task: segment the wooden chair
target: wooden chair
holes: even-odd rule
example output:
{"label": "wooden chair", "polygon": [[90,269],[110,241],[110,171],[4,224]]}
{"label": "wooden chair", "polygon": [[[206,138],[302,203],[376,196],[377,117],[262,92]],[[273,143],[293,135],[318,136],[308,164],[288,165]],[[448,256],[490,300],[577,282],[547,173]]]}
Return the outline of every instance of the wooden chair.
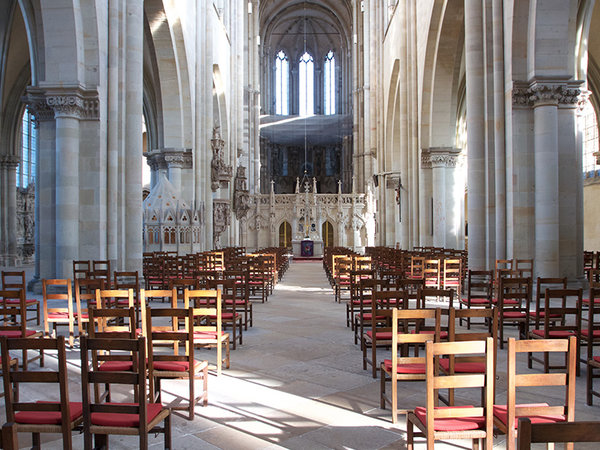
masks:
{"label": "wooden chair", "polygon": [[[147,315],[148,364],[149,391],[154,402],[162,403],[161,392],[161,379],[187,379],[189,392],[188,404],[183,406],[179,405],[171,405],[169,409],[187,410],[189,420],[194,419],[194,409],[196,404],[202,401],[204,407],[208,405],[207,385],[208,381],[208,361],[196,361],[194,354],[193,308],[186,309],[178,308],[147,308]],[[202,380],[203,386],[200,395],[196,396],[195,385],[196,380]],[[166,345],[173,350],[168,353],[162,351],[155,351],[158,344],[162,347]],[[157,323],[161,318],[163,322],[168,319],[168,324],[159,325]],[[179,325],[181,321],[185,321],[185,328],[181,330]],[[183,354],[179,354],[179,349],[181,345],[185,346]]]}
{"label": "wooden chair", "polygon": [[[0,309],[0,315],[3,321],[0,327],[0,337],[4,335],[7,339],[26,338],[32,339],[44,336],[42,332],[35,330],[28,329],[26,323],[26,312],[27,314],[25,295],[25,291],[22,289],[18,290],[0,290],[0,297],[2,301]],[[41,368],[44,366],[44,354],[43,349],[39,349],[39,355],[29,359],[27,350],[23,350],[22,355],[22,362],[24,370],[27,370],[29,363],[39,359]],[[10,301],[12,306],[8,307],[6,305]]]}
{"label": "wooden chair", "polygon": [[[177,290],[174,288],[170,289],[141,289],[140,294],[140,298],[143,299],[142,302],[147,308],[151,301],[157,301],[159,298],[163,304],[166,300],[171,308],[178,308],[178,297]],[[182,303],[180,307],[183,307],[183,301]]]}
{"label": "wooden chair", "polygon": [[[127,308],[109,308],[105,309],[89,308],[88,336],[93,339],[102,339],[106,341],[117,339],[135,339],[137,336],[135,322],[135,312],[133,307]],[[131,371],[133,367],[133,358],[131,353],[102,352],[92,351],[91,363],[94,371],[121,371],[119,372]],[[110,383],[106,383],[104,393],[100,393],[98,384],[94,385],[96,403],[105,399],[109,402],[111,398]]]}
{"label": "wooden chair", "polygon": [[[508,344],[507,377],[508,375],[507,405],[494,405],[494,422],[500,433],[506,434],[506,445],[508,450],[513,450],[515,445],[517,418],[528,417],[535,423],[551,423],[570,422],[574,421],[575,405],[575,380],[577,357],[577,339],[572,335],[569,339],[517,340],[509,337]],[[529,352],[560,352],[568,354],[568,367],[562,373],[517,373],[517,355]],[[564,392],[564,402],[556,407],[547,403],[519,404],[517,400],[517,388],[536,388],[545,386],[544,399],[560,398],[560,392]],[[556,391],[550,392],[552,385]]]}
{"label": "wooden chair", "polygon": [[[148,403],[146,392],[146,341],[144,337],[136,339],[98,339],[90,338],[83,336],[81,340],[81,368],[84,434],[84,445],[86,450],[92,450],[92,438],[94,438],[96,448],[104,447],[109,448],[109,435],[113,434],[122,435],[137,435],[139,439],[139,448],[148,449],[148,433],[164,433],[164,449],[171,449],[171,429],[170,410],[164,407],[159,403]],[[90,386],[109,383],[113,384],[128,385],[132,387],[134,396],[133,403],[103,403],[93,399],[90,395]],[[132,369],[128,371],[110,370],[101,371],[90,365],[90,354],[107,351],[118,351],[132,354]],[[164,426],[158,426],[162,422]]]}
{"label": "wooden chair", "polygon": [[89,319],[88,309],[96,305],[96,290],[104,290],[104,279],[79,278],[81,279],[75,279],[75,295],[77,314],[77,324],[80,337],[85,332],[86,332]]}
{"label": "wooden chair", "polygon": [[423,274],[423,278],[425,281],[425,287],[437,289],[441,288],[441,264],[439,259],[426,259],[424,262]]}
{"label": "wooden chair", "polygon": [[[493,271],[481,271],[469,270],[467,277],[467,298],[465,299],[458,297],[461,310],[464,305],[467,309],[480,308],[490,308],[493,304]],[[466,316],[467,329],[470,329],[471,323],[471,317]]]}
{"label": "wooden chair", "polygon": [[[577,338],[577,342],[581,343],[581,313],[582,289],[546,289],[545,293],[544,314],[544,318],[542,327],[531,330],[528,335],[529,339],[565,339],[573,336]],[[557,368],[562,369],[566,368],[568,362],[565,355],[565,364],[558,366],[550,364],[549,353],[544,352],[542,358],[534,356],[533,352],[528,352],[528,367],[531,368],[533,360],[543,364],[545,373]],[[575,305],[571,307],[566,307],[567,301],[567,297],[575,297],[576,301]],[[580,372],[579,355],[579,345],[577,345],[577,377]],[[560,300],[562,306],[559,307],[551,305],[552,300]]]}
{"label": "wooden chair", "polygon": [[198,281],[194,278],[195,279],[187,278],[182,279],[174,279],[170,280],[169,285],[169,289],[175,289],[177,293],[177,303],[171,306],[174,307],[178,307],[178,305],[184,306],[184,294],[185,290],[197,290],[199,286],[198,285]]}
{"label": "wooden chair", "polygon": [[88,260],[73,260],[73,280],[76,280],[80,278],[89,278],[89,273],[91,270],[91,262]]}
{"label": "wooden chair", "polygon": [[[2,290],[23,290],[26,296],[27,288],[25,278],[25,271],[2,271]],[[33,311],[36,315],[32,318],[26,318],[27,321],[35,320],[37,325],[40,325],[41,316],[40,309],[40,302],[36,299],[26,299],[26,303],[27,311]],[[5,307],[13,306],[18,307],[20,302],[15,299],[6,299]]]}
{"label": "wooden chair", "polygon": [[[217,375],[220,375],[223,361],[225,361],[225,368],[230,369],[230,348],[229,333],[222,331],[221,307],[222,307],[220,290],[185,290],[184,295],[184,308],[194,307],[194,346],[202,348],[217,348],[217,354],[216,365],[217,371]],[[225,348],[225,358],[222,357],[223,345]],[[208,320],[211,316],[215,317],[212,321]]]}
{"label": "wooden chair", "polygon": [[[493,420],[492,409],[494,401],[494,374],[493,365],[494,343],[492,338],[488,338],[484,341],[474,341],[435,343],[430,341],[426,343],[426,378],[427,396],[426,407],[419,407],[407,415],[407,449],[412,450],[414,442],[414,435],[426,436],[427,448],[433,450],[435,441],[451,439],[473,439],[473,449],[479,448],[477,440],[484,440],[485,448],[489,450],[493,449]],[[485,373],[476,375],[462,374],[439,376],[436,370],[436,359],[442,356],[455,357],[468,356],[473,355],[485,355],[485,361],[486,369]],[[482,388],[485,392],[485,400],[481,406],[460,406],[436,407],[437,391],[446,388],[452,389],[465,388]],[[415,426],[421,431],[417,434],[413,432]]]}
{"label": "wooden chair", "polygon": [[[439,342],[439,326],[441,314],[439,309],[422,309],[418,310],[412,309],[400,310],[396,309],[381,311],[391,322],[390,331],[391,359],[384,359],[380,366],[380,408],[385,409],[386,404],[390,404],[392,411],[392,422],[396,424],[398,412],[407,412],[398,410],[398,383],[402,381],[424,381],[426,377],[426,361],[423,352],[419,357],[419,347],[430,341]],[[436,333],[432,334],[420,333],[421,324],[427,320],[433,320],[438,325]],[[386,394],[386,382],[391,382],[391,397]]]}
{"label": "wooden chair", "polygon": [[411,256],[410,268],[410,272],[409,279],[424,279],[424,270],[425,258],[421,256]]}
{"label": "wooden chair", "polygon": [[[69,402],[67,362],[64,337],[60,336],[56,339],[8,339],[3,336],[0,340],[0,346],[2,350],[2,364],[4,368],[10,365],[9,351],[20,351],[25,352],[32,350],[42,352],[46,350],[56,351],[57,357],[57,367],[55,371],[46,369],[35,371],[26,369],[20,370],[7,370],[3,371],[5,398],[6,422],[3,431],[3,436],[11,436],[3,444],[6,449],[19,449],[17,433],[22,432],[32,432],[32,448],[40,448],[40,433],[58,433],[62,434],[63,449],[72,449],[71,431],[83,421],[82,410],[82,402]],[[26,401],[18,401],[15,397],[13,386],[17,389],[26,385],[31,386],[37,384],[43,395],[39,401],[31,401],[31,395],[34,390],[29,390]],[[57,400],[50,400],[53,396]]]}
{"label": "wooden chair", "polygon": [[507,324],[519,326],[519,336],[523,339],[527,338],[527,333],[529,326],[529,317],[531,298],[531,278],[506,278],[500,277],[499,281],[497,306],[499,310],[499,333],[500,347],[502,350],[504,343],[504,326]]}
{"label": "wooden chair", "polygon": [[343,292],[350,292],[351,282],[351,273],[353,269],[353,261],[352,257],[346,257],[344,258],[338,258],[336,261],[336,272],[334,280],[335,298],[335,302],[341,302]]}
{"label": "wooden chair", "polygon": [[[531,450],[531,443],[594,442],[600,443],[600,422],[582,421],[554,423],[539,423],[533,424],[529,418],[519,418],[518,423],[518,429],[517,450]],[[571,443],[567,448],[573,448]]]}
{"label": "wooden chair", "polygon": [[450,258],[444,259],[443,266],[443,275],[441,288],[446,289],[450,289],[454,290],[457,299],[462,299],[462,286],[463,282],[462,273],[462,259],[455,259]]}
{"label": "wooden chair", "polygon": [[[114,281],[112,287],[117,290],[128,289],[133,289],[134,296],[134,300],[136,304],[136,307],[139,307],[140,291],[139,275],[137,271],[116,271],[113,273]],[[121,302],[123,306],[127,305],[123,302]]]}
{"label": "wooden chair", "polygon": [[410,303],[414,303],[414,308],[418,308],[419,291],[425,288],[425,283],[423,279],[403,279],[398,281],[396,286],[397,289],[406,291],[406,297],[410,307]]}
{"label": "wooden chair", "polygon": [[[9,366],[8,370],[14,370],[17,366],[18,368],[18,360],[19,359],[10,357],[9,360]],[[13,390],[14,400],[18,402],[18,390],[16,385],[15,384]],[[0,357],[0,376],[3,369],[2,363]],[[0,392],[0,398],[2,398],[5,396],[4,392]]]}
{"label": "wooden chair", "polygon": [[[550,288],[553,289],[567,289],[567,278],[547,278],[537,277],[536,284],[535,309],[530,312],[530,318],[531,324],[536,329],[542,328],[545,312],[542,305],[546,289]],[[563,300],[562,307],[566,307],[566,296]],[[553,315],[552,319],[560,318],[560,316]]]}
{"label": "wooden chair", "polygon": [[112,289],[111,280],[112,273],[111,270],[111,265],[110,260],[92,260],[92,268],[89,274],[89,277],[95,279],[104,279],[105,287],[107,289]]}
{"label": "wooden chair", "polygon": [[[493,354],[494,380],[495,379],[497,355],[496,350],[496,346],[498,339],[498,312],[496,308],[476,309],[462,309],[450,308],[449,313],[448,326],[449,330],[448,341],[452,342],[475,341],[484,341],[488,338],[492,338],[494,343]],[[452,355],[447,358],[442,358],[439,360],[441,373],[448,375],[461,374],[481,374],[486,372],[486,357],[473,355],[465,356],[456,356]],[[483,319],[488,325],[488,329],[476,332],[468,329],[467,331],[461,330],[457,327],[462,321],[467,319]],[[454,406],[454,389],[449,389],[447,398],[440,394],[440,399],[449,406]]]}
{"label": "wooden chair", "polygon": [[519,277],[524,278],[533,278],[533,266],[534,262],[533,259],[514,259],[514,269]]}
{"label": "wooden chair", "polygon": [[594,346],[600,345],[600,321],[597,316],[600,312],[600,305],[598,301],[600,298],[600,288],[591,288],[590,290],[588,314],[587,325],[581,327],[581,333],[579,342],[580,346],[584,345],[588,346],[585,361],[588,367],[587,376],[587,404],[592,405],[593,396],[600,396],[600,393],[593,390],[593,378],[600,378],[600,373],[597,372],[600,367],[600,357],[594,355]]}
{"label": "wooden chair", "polygon": [[350,297],[346,305],[346,326],[354,330],[354,320],[353,322],[354,315],[360,304],[361,282],[365,280],[375,279],[375,270],[354,270],[350,272]]}
{"label": "wooden chair", "polygon": [[[222,303],[221,318],[224,331],[229,326],[231,326],[231,332],[230,334],[233,350],[236,350],[238,341],[241,346],[243,343],[243,316],[237,312],[237,291],[234,280],[222,280],[214,280],[208,283],[208,289],[219,289],[221,292],[221,299]],[[211,316],[210,320],[216,320],[216,316]]]}
{"label": "wooden chair", "polygon": [[[72,285],[70,279],[44,279],[42,283],[43,307],[45,332],[46,336],[50,336],[50,323],[53,327],[53,337],[56,337],[56,330],[58,325],[68,326],[69,332],[69,345],[73,349],[74,339],[75,316],[73,306]],[[63,292],[49,292],[49,291],[61,286]],[[61,301],[62,305],[60,306],[54,304],[50,306],[48,301],[56,302]]]}
{"label": "wooden chair", "polygon": [[133,289],[106,289],[104,290],[96,290],[96,304],[97,308],[105,309],[106,308],[134,308],[136,317],[136,321],[137,333],[141,335],[145,332],[145,319],[146,305],[141,303],[142,300],[141,295],[138,302],[135,301],[134,296]]}
{"label": "wooden chair", "polygon": [[389,286],[386,280],[368,279],[360,280],[358,294],[359,295],[357,308],[353,307],[357,311],[354,315],[353,319],[354,339],[354,343],[357,344],[359,339],[364,333],[365,326],[370,327],[371,325],[371,314],[374,292],[382,291],[384,287],[388,287]]}
{"label": "wooden chair", "polygon": [[248,273],[247,268],[242,270],[225,270],[223,273],[224,279],[231,279],[235,281],[237,304],[238,308],[242,307],[244,315],[243,324],[244,322],[244,329],[247,330],[249,326],[253,326],[253,305],[249,298],[250,297],[248,283]]}

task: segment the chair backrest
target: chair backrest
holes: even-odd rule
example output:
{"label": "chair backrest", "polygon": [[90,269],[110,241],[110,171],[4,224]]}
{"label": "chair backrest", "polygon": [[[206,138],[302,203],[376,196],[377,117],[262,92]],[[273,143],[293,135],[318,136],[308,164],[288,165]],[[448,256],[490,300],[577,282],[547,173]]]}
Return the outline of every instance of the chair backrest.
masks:
{"label": "chair backrest", "polygon": [[493,271],[475,270],[468,269],[467,297],[468,301],[474,298],[486,298],[491,304],[493,292]]}
{"label": "chair backrest", "polygon": [[[3,319],[2,323],[0,326],[0,331],[7,332],[17,335],[14,337],[20,337],[25,338],[27,333],[26,320],[26,308],[25,289],[19,289],[17,290],[0,290],[0,297],[2,300],[0,310],[0,315]],[[13,304],[9,307],[5,302],[10,299],[13,300],[18,300],[19,304]]]}
{"label": "chair backrest", "polygon": [[448,258],[444,259],[443,266],[443,280],[442,287],[445,289],[452,289],[458,292],[462,291],[461,290],[462,282],[462,261],[460,258],[456,259]]}
{"label": "chair backrest", "polygon": [[113,275],[114,279],[113,288],[118,290],[121,289],[134,289],[134,298],[137,302],[139,300],[140,292],[139,276],[137,271],[115,271]]}
{"label": "chair backrest", "polygon": [[447,307],[453,307],[454,291],[450,289],[445,289],[427,288],[427,287],[419,290],[418,297],[417,308],[421,308],[421,309],[426,307],[426,298],[436,297],[439,303],[440,299]]}
{"label": "chair backrest", "polygon": [[184,298],[184,290],[198,290],[198,280],[194,278],[195,279],[189,278],[184,279],[171,279],[169,283],[169,289],[175,289],[177,293],[177,298],[179,302],[180,299],[183,305]]}
{"label": "chair backrest", "polygon": [[101,278],[105,280],[105,287],[110,290],[111,286],[111,265],[110,260],[92,260],[92,268],[89,276],[96,279]]}
{"label": "chair backrest", "polygon": [[[573,333],[580,341],[581,320],[582,289],[546,289],[545,294],[543,326],[544,336],[547,339],[551,337],[549,332],[563,332],[566,334]],[[567,306],[567,297],[576,297],[576,304],[572,306]],[[561,299],[561,306],[552,306],[552,300]]]}
{"label": "chair backrest", "polygon": [[373,302],[377,305],[373,308],[382,309],[393,309],[391,308],[408,309],[408,295],[406,291],[400,290],[387,290],[385,291],[373,291],[372,296]]}
{"label": "chair backrest", "polygon": [[570,422],[548,423],[538,423],[532,424],[529,418],[524,417],[518,419],[517,446],[517,450],[531,450],[531,443],[552,443],[595,442],[600,443],[600,421],[582,421]]}
{"label": "chair backrest", "polygon": [[82,322],[87,321],[88,308],[96,305],[96,289],[104,290],[104,279],[79,278],[81,279],[75,279],[74,289],[75,287],[75,297],[78,319],[78,323],[80,334],[82,333]]}
{"label": "chair backrest", "polygon": [[96,290],[96,307],[101,309],[110,308],[115,308],[119,306],[119,300],[127,300],[127,307],[135,307],[134,296],[133,289],[105,289],[103,290]]}
{"label": "chair backrest", "polygon": [[168,298],[168,304],[173,308],[177,308],[177,290],[174,288],[170,289],[142,289],[140,293],[140,298],[143,299],[143,303],[147,306],[150,300],[161,299],[161,302]]}
{"label": "chair backrest", "polygon": [[[206,334],[211,336],[214,335],[217,341],[222,337],[222,313],[221,290],[188,290],[186,289],[184,293],[184,308],[193,307],[193,329],[194,333]],[[222,361],[222,345],[216,345],[218,362]],[[218,373],[220,370],[220,364],[218,363]],[[213,320],[206,320],[212,316]]]}
{"label": "chair backrest", "polygon": [[441,274],[440,267],[441,269],[440,259],[427,259],[424,261],[423,276],[425,283],[425,287],[440,288]]}
{"label": "chair backrest", "polygon": [[[543,299],[544,298],[546,289],[551,288],[555,289],[558,288],[563,289],[567,289],[567,278],[557,278],[537,277],[536,286],[535,311],[541,311]],[[540,315],[536,313],[536,328],[538,328],[538,323],[541,319]]]}
{"label": "chair backrest", "polygon": [[[168,362],[188,362],[188,368],[193,368],[194,362],[194,351],[193,312],[193,308],[148,308],[146,313],[147,319],[147,328],[146,333],[148,345],[148,368],[154,368],[153,361]],[[163,347],[167,346],[173,349],[169,352],[162,351],[158,352],[153,351],[155,346]],[[179,354],[179,349],[182,344],[184,345],[184,351],[182,355]],[[185,324],[183,328],[179,327],[181,322]]]}
{"label": "chair backrest", "polygon": [[[494,369],[493,365],[495,345],[493,338],[489,337],[484,340],[453,342],[426,342],[426,388],[427,392],[426,409],[426,425],[428,430],[434,430],[434,420],[443,418],[448,419],[454,418],[459,419],[469,417],[485,417],[485,428],[487,437],[488,449],[492,447],[494,388]],[[435,408],[438,397],[438,391],[444,389],[463,389],[484,388],[483,404],[478,407]],[[479,374],[464,374],[440,375],[437,369],[438,359],[445,356],[451,358],[460,358],[483,357],[485,364],[485,373]]]}
{"label": "chair backrest", "polygon": [[[532,293],[531,278],[505,278],[501,277],[499,281],[498,296],[498,305],[501,309],[510,306],[510,308],[525,312],[528,317],[529,313],[529,308],[531,303]],[[517,302],[514,304],[510,304],[505,300],[513,300]]]}
{"label": "chair backrest", "polygon": [[494,281],[497,283],[499,279],[505,277],[507,274],[509,277],[514,269],[514,261],[511,259],[497,259],[495,262],[494,277]]}
{"label": "chair backrest", "polygon": [[[44,320],[46,333],[49,333],[48,319],[54,314],[62,314],[67,313],[67,319],[70,323],[74,321],[72,286],[70,279],[42,279],[42,290],[44,309]],[[60,306],[54,305],[50,306],[48,301],[52,301],[55,303],[58,301],[62,301]],[[63,287],[62,292],[49,292],[57,287]]]}
{"label": "chair backrest", "polygon": [[[570,422],[574,420],[577,355],[577,338],[572,336],[568,339],[551,339],[517,340],[509,337],[508,344],[507,373],[508,381],[506,415],[506,421],[508,425],[507,442],[514,442],[514,425],[517,417],[536,416],[562,416],[565,420]],[[543,352],[562,353],[567,356],[567,367],[563,371],[554,373],[517,373],[517,358],[520,353]],[[544,400],[560,398],[560,391],[563,391],[564,401],[558,405],[549,405],[545,403],[528,404],[519,406],[517,389],[546,387],[549,391],[545,391]]]}
{"label": "chair backrest", "polygon": [[73,260],[73,279],[75,280],[79,278],[88,278],[91,270],[91,262],[88,260]]}
{"label": "chair backrest", "polygon": [[[39,424],[39,429],[30,431],[45,431],[41,428],[50,424],[52,420],[45,422],[43,418],[52,418],[60,425],[63,435],[64,448],[70,448],[72,423],[71,412],[71,405],[69,401],[67,362],[64,337],[60,336],[55,339],[8,339],[3,335],[0,340],[2,367],[10,367],[10,356],[9,352],[35,350],[39,351],[48,350],[56,351],[57,359],[56,369],[42,368],[38,370],[31,370],[32,364],[25,369],[7,370],[2,370],[5,398],[6,422],[11,423],[17,422]],[[17,400],[12,386],[17,385],[21,388],[25,385],[34,385],[39,384],[38,388],[31,389],[26,399]],[[37,401],[31,401],[31,396],[33,392],[44,393]],[[26,416],[37,421],[25,421]],[[50,385],[56,385],[55,389]],[[37,428],[33,424],[31,428]],[[57,400],[52,401],[53,397]]]}
{"label": "chair backrest", "polygon": [[25,271],[2,271],[2,289],[5,290],[26,289]]}
{"label": "chair backrest", "polygon": [[514,269],[517,273],[519,277],[533,277],[533,267],[534,263],[533,259],[514,259]]}
{"label": "chair backrest", "polygon": [[410,277],[414,279],[423,279],[424,275],[424,270],[425,258],[421,256],[411,256],[410,269]]}
{"label": "chair backrest", "polygon": [[[600,313],[600,306],[597,301],[600,300],[600,288],[590,288],[589,295],[589,305],[587,321],[587,325],[585,326],[581,325],[581,332],[585,333],[585,337],[588,342],[587,347],[587,360],[593,360],[593,344],[597,344],[600,339],[600,320],[597,318]],[[583,316],[583,311],[580,312]],[[587,369],[591,371],[591,368]]]}

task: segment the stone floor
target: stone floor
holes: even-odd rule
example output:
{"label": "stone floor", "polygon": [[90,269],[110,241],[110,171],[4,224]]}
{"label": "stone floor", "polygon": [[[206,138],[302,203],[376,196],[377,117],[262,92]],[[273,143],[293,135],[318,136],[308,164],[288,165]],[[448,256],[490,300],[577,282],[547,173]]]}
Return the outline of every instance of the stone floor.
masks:
{"label": "stone floor", "polygon": [[[345,325],[345,305],[335,303],[320,262],[294,262],[266,304],[254,304],[254,327],[244,333],[244,343],[232,355],[231,368],[218,377],[211,373],[209,380],[209,406],[196,408],[194,421],[189,421],[175,412],[173,423],[173,449],[225,448],[230,449],[278,448],[305,449],[366,449],[405,448],[405,422],[402,415],[397,426],[392,426],[390,411],[379,409],[379,382],[362,369],[362,357],[359,347],[353,343],[353,333]],[[401,383],[399,390],[399,407],[410,409],[425,402],[424,383]],[[600,405],[589,407],[585,404],[585,367],[577,381],[577,398],[576,419],[581,420],[600,420]],[[79,352],[77,348],[69,351],[70,388],[72,401],[80,398],[79,367]],[[506,350],[498,352],[496,400],[502,401],[506,394]],[[177,402],[187,396],[184,382],[165,383],[163,400]],[[137,440],[129,437],[112,436],[111,447],[115,449],[137,448]],[[42,448],[63,448],[58,435],[44,435]],[[531,399],[539,401],[561,396],[562,392],[541,391],[531,393]],[[469,440],[436,444],[436,448],[470,448]],[[42,398],[42,391],[21,390],[22,399]],[[162,436],[151,436],[150,445],[155,448],[162,448]],[[83,448],[82,435],[73,435],[73,448]],[[20,446],[30,446],[30,435],[20,434]],[[498,436],[494,441],[495,448],[505,448],[504,436]],[[201,356],[214,361],[214,351]],[[46,358],[49,367],[55,362],[52,354]],[[56,398],[53,394],[43,391],[43,398]],[[582,445],[575,448],[598,448],[591,445]],[[426,448],[421,442],[416,448]],[[4,420],[4,407],[0,413]]]}

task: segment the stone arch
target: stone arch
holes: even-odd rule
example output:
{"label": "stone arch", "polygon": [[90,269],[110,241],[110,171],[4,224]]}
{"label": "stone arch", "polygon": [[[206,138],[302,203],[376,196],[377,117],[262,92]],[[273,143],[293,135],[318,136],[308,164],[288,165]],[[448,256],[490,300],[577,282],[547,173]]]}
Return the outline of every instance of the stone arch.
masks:
{"label": "stone arch", "polygon": [[[162,133],[164,146],[177,148],[192,147],[192,114],[190,86],[188,76],[188,68],[181,23],[176,11],[169,7],[169,2],[163,2],[159,0],[146,0],[144,6],[146,19],[145,34],[147,40],[151,42],[152,51],[149,55],[152,59],[152,67],[158,84],[151,86],[159,92],[161,101],[159,112],[163,127]],[[158,93],[154,95],[158,98]]]}

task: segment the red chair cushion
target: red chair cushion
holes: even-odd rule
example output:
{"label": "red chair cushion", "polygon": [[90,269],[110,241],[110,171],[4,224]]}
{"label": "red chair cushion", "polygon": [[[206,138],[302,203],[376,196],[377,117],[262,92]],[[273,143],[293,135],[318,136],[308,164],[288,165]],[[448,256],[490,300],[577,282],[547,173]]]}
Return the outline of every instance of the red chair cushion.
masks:
{"label": "red chair cushion", "polygon": [[186,361],[153,361],[153,370],[164,371],[184,372],[189,370],[189,363]]}
{"label": "red chair cushion", "polygon": [[[202,331],[198,332],[194,332],[194,340],[199,340],[214,339],[218,336],[217,335],[216,331]],[[221,335],[224,335],[225,331],[221,331]]]}
{"label": "red chair cushion", "polygon": [[68,312],[53,312],[48,314],[48,318],[51,319],[69,319],[69,315]]}
{"label": "red chair cushion", "polygon": [[[539,423],[550,423],[563,422],[566,420],[564,415],[535,415],[533,416],[527,416],[531,421],[532,424]],[[507,421],[507,405],[494,405],[493,410],[493,414],[506,425]],[[550,406],[546,403],[535,403],[533,404],[521,404],[515,405],[518,407],[537,407]],[[517,428],[518,424],[518,416],[515,419],[514,427]]]}
{"label": "red chair cushion", "polygon": [[[442,418],[434,420],[434,427],[435,431],[461,431],[483,429],[485,426],[485,417],[462,417],[460,418]],[[417,407],[414,412],[418,419],[425,425],[426,423],[426,408],[422,407]],[[443,409],[472,408],[472,406],[459,406],[455,407],[439,407],[434,409]]]}
{"label": "red chair cushion", "polygon": [[[504,305],[515,305],[519,303],[517,300],[509,299],[505,299],[504,301]],[[494,303],[498,303],[498,300],[496,299],[493,300]]]}
{"label": "red chair cushion", "polygon": [[[22,332],[19,330],[2,330],[4,331],[0,331],[0,336],[5,336],[8,338],[18,338],[22,337]],[[29,330],[29,329],[25,331],[25,336],[30,336],[38,332],[35,330]]]}
{"label": "red chair cushion", "polygon": [[[420,333],[418,334],[429,334],[434,335],[436,331],[432,330],[422,330],[418,332]],[[440,338],[442,339],[446,339],[448,336],[448,332],[446,331],[440,331]],[[415,331],[413,330],[411,332],[413,335]]]}
{"label": "red chair cushion", "polygon": [[[392,332],[376,332],[376,339],[381,340],[391,340],[392,338]],[[372,339],[373,337],[372,330],[370,330],[366,333],[368,337]]]}
{"label": "red chair cushion", "polygon": [[[484,298],[471,298],[470,300],[470,304],[475,305],[486,305],[490,304],[490,301],[488,299]],[[465,304],[469,304],[469,300],[467,299],[461,299],[460,301]]]}
{"label": "red chair cushion", "polygon": [[[485,373],[486,367],[485,363],[481,362],[458,362],[454,363],[454,373]],[[448,372],[450,365],[450,360],[447,358],[440,358],[439,362],[441,367]]]}
{"label": "red chair cushion", "polygon": [[[548,336],[552,338],[567,338],[576,334],[572,331],[568,330],[554,330],[549,331]],[[532,333],[533,334],[540,337],[545,337],[545,330],[541,329],[537,329],[539,330],[533,330]]]}
{"label": "red chair cushion", "polygon": [[[425,374],[426,370],[426,365],[423,363],[417,363],[413,364],[397,364],[397,372],[401,374]],[[384,366],[386,371],[391,372],[392,368],[392,361],[389,359],[384,359]]]}
{"label": "red chair cushion", "polygon": [[[583,301],[581,302],[589,304],[590,303],[590,299],[589,298],[585,298],[581,300]],[[599,303],[600,305],[600,298],[595,298],[594,300],[594,304]]]}
{"label": "red chair cushion", "polygon": [[[61,412],[57,411],[20,411],[15,413],[15,422],[23,424],[59,425],[61,424]],[[70,422],[82,416],[82,402],[70,402]],[[60,404],[59,402],[39,401],[35,403],[43,403]]]}
{"label": "red chair cushion", "polygon": [[[543,311],[534,311],[530,312],[530,315],[534,317],[545,317],[545,311],[541,310]],[[549,318],[550,317],[559,318],[562,316],[559,314],[550,314]]]}
{"label": "red chair cushion", "polygon": [[600,356],[594,356],[593,359],[595,361],[599,363],[600,363]]}
{"label": "red chair cushion", "polygon": [[[594,331],[593,329],[592,335],[594,338],[599,337],[600,337],[600,330],[595,329]],[[589,334],[589,329],[582,329],[581,332],[581,334],[587,337]]]}
{"label": "red chair cushion", "polygon": [[131,371],[133,368],[133,361],[105,361],[100,365],[98,370],[103,371]]}
{"label": "red chair cushion", "polygon": [[[15,304],[16,305],[20,304],[20,300],[18,299],[5,299],[6,304],[10,304],[11,305]],[[38,303],[38,300],[32,299],[26,299],[26,304],[31,304]]]}
{"label": "red chair cushion", "polygon": [[527,315],[523,312],[517,311],[503,311],[502,316],[508,318],[525,318],[526,316]]}
{"label": "red chair cushion", "polygon": [[[362,319],[365,320],[371,320],[372,318],[372,313],[363,313],[362,316]],[[381,320],[385,319],[385,316],[376,316],[376,320]],[[356,317],[360,318],[361,316],[360,314],[357,314]]]}
{"label": "red chair cushion", "polygon": [[[101,426],[126,427],[139,427],[139,414],[109,413],[91,413],[91,424]],[[162,404],[151,403],[147,405],[147,422],[149,423],[159,414],[162,409]],[[105,403],[108,405],[137,405],[133,403]]]}

